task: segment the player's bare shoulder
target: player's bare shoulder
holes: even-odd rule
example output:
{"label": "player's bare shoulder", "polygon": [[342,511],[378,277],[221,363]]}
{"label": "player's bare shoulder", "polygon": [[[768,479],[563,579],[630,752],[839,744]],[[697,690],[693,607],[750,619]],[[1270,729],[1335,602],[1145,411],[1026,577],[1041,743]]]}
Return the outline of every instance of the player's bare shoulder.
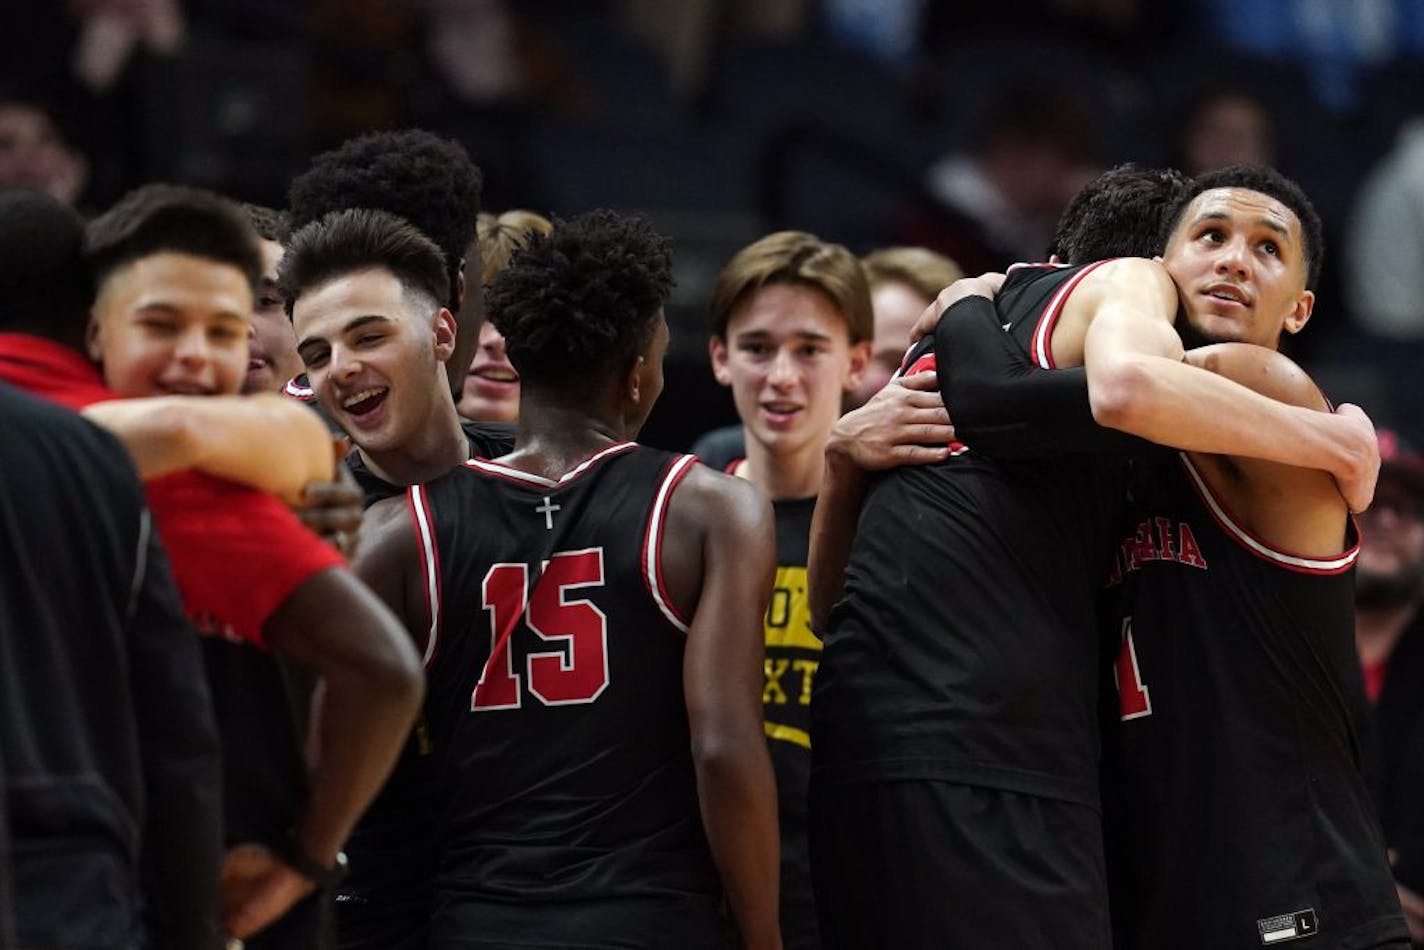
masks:
{"label": "player's bare shoulder", "polygon": [[406,493],[377,501],[366,511],[351,560],[352,571],[363,581],[410,627],[420,619],[410,615],[409,608],[418,603],[417,535]]}
{"label": "player's bare shoulder", "polygon": [[703,579],[711,567],[705,560],[740,559],[755,571],[763,564],[768,577],[773,568],[775,555],[774,519],[771,504],[761,490],[745,479],[722,473],[702,464],[694,464],[678,484],[668,502],[666,534],[662,552],[662,563],[668,585],[675,602],[692,610],[701,594]]}

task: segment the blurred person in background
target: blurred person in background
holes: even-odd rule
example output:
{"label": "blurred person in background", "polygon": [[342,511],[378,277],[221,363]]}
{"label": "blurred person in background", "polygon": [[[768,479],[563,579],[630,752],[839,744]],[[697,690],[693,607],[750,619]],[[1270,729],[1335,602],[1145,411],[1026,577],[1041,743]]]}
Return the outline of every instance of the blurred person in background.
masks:
{"label": "blurred person in background", "polygon": [[872,358],[851,395],[848,408],[860,406],[883,387],[897,370],[911,342],[910,335],[915,322],[943,289],[965,275],[953,260],[928,249],[913,247],[893,247],[874,251],[861,260],[870,287],[874,324]]}
{"label": "blurred person in background", "polygon": [[[518,415],[520,386],[518,374],[506,356],[504,339],[491,320],[486,320],[480,330],[478,345],[468,371],[457,407],[463,418],[489,422],[514,422]],[[526,245],[533,234],[546,235],[552,230],[552,222],[535,212],[524,210],[511,210],[498,215],[480,213],[476,225],[483,265],[481,280],[483,287],[489,287],[497,275],[507,267],[512,256]]]}
{"label": "blurred person in background", "polygon": [[1276,122],[1266,104],[1247,90],[1231,86],[1215,86],[1200,92],[1188,103],[1175,132],[1169,164],[1191,176],[1237,164],[1274,165],[1276,158]]}
{"label": "blurred person in background", "polygon": [[1424,117],[1417,117],[1403,124],[1393,149],[1371,172],[1360,190],[1346,242],[1347,278],[1354,313],[1367,330],[1397,340],[1424,341],[1424,252]]}
{"label": "blurred person in background", "polygon": [[1359,518],[1363,538],[1357,566],[1356,603],[1356,641],[1365,676],[1366,691],[1373,708],[1378,764],[1375,790],[1403,911],[1415,945],[1424,944],[1424,812],[1419,805],[1424,798],[1424,610],[1424,457],[1402,445],[1392,432],[1380,432],[1382,466],[1374,503]]}
{"label": "blurred person in background", "polygon": [[68,143],[53,118],[39,103],[20,96],[12,96],[0,91],[0,189],[25,188],[41,191],[66,204],[75,205],[88,181],[88,165],[83,155]]}
{"label": "blurred person in background", "polygon": [[1097,174],[1097,143],[1091,115],[1069,91],[1056,86],[1023,84],[1003,90],[989,106],[971,151],[946,155],[928,170],[928,187],[938,197],[977,223],[991,247],[1019,262],[1041,260],[1059,216],[1075,193]]}
{"label": "blurred person in background", "polygon": [[277,287],[277,268],[283,253],[283,240],[286,224],[284,216],[273,209],[256,205],[245,205],[243,209],[261,242],[262,272],[256,293],[251,319],[248,370],[241,389],[242,394],[265,392],[282,392],[302,371],[292,324],[285,311],[283,298]]}

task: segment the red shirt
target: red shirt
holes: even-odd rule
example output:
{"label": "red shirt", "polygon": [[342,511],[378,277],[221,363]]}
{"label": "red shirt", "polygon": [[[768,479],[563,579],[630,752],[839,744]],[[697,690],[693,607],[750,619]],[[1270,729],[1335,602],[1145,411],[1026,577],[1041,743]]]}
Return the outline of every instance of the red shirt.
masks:
{"label": "red shirt", "polygon": [[[201,631],[263,646],[263,628],[268,618],[302,582],[322,570],[345,563],[339,554],[308,531],[290,510],[272,496],[197,472],[182,472],[146,482],[148,500],[188,614]],[[76,351],[44,339],[21,334],[0,334],[0,380],[73,409],[119,397],[105,386],[96,367]]]}

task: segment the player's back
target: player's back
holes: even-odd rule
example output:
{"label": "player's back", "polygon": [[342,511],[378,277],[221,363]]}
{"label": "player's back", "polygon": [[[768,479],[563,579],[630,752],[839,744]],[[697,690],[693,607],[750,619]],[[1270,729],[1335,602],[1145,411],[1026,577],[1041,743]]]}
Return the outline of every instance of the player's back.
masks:
{"label": "player's back", "polygon": [[479,459],[411,493],[439,617],[429,655],[428,714],[437,755],[443,763],[444,855],[437,881],[441,894],[516,904],[611,898],[718,895],[720,887],[702,830],[682,682],[685,624],[663,594],[660,576],[661,532],[672,488],[695,460],[623,442],[603,451],[559,480],[545,479]]}
{"label": "player's back", "polygon": [[1351,524],[1343,551],[1334,557],[1305,558],[1277,550],[1242,527],[1186,455],[1166,454],[1136,465],[1132,526],[1122,543],[1112,581],[1122,602],[1108,620],[1121,644],[1117,672],[1119,721],[1108,735],[1105,779],[1115,923],[1123,947],[1253,947],[1309,937],[1311,947],[1375,946],[1404,933],[1379,826],[1361,769],[1360,739],[1355,730],[1366,705],[1353,636],[1353,569],[1359,537]]}
{"label": "player's back", "polygon": [[[1086,456],[1031,463],[998,462],[969,450],[937,464],[897,468],[874,480],[865,500],[846,576],[845,595],[831,613],[812,706],[814,772],[829,782],[941,780],[1048,797],[1096,807],[1098,734],[1096,699],[1100,653],[1095,634],[1094,594],[1108,568],[1123,496],[1125,460]],[[1053,367],[1050,336],[1065,299],[1087,268],[1028,267],[1012,269],[996,304],[1009,332],[1045,367]]]}

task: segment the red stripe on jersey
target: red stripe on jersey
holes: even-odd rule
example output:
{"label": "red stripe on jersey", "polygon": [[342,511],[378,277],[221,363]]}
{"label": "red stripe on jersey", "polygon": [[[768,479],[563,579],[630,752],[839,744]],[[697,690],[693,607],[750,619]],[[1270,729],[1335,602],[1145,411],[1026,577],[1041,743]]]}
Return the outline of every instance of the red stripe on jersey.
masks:
{"label": "red stripe on jersey", "polygon": [[428,668],[436,656],[439,639],[441,592],[441,579],[438,547],[434,526],[434,520],[427,493],[422,485],[415,485],[408,488],[407,501],[413,523],[416,529],[416,541],[423,579],[422,588],[426,604],[429,626],[423,659],[424,665]]}
{"label": "red stripe on jersey", "polygon": [[665,533],[666,514],[670,498],[676,487],[697,462],[696,456],[682,455],[673,460],[659,487],[648,522],[642,547],[642,571],[645,584],[653,601],[667,619],[684,632],[688,632],[689,624],[678,610],[666,588],[662,566],[662,549]]}
{"label": "red stripe on jersey", "polygon": [[1325,558],[1306,557],[1278,550],[1252,533],[1239,523],[1224,502],[1218,498],[1186,454],[1181,452],[1180,456],[1188,474],[1188,479],[1212,517],[1227,535],[1258,558],[1291,571],[1320,575],[1333,575],[1346,572],[1353,567],[1359,552],[1359,532],[1352,515],[1348,520],[1347,539],[1353,538],[1353,544],[1337,556]]}
{"label": "red stripe on jersey", "polygon": [[1105,260],[1088,265],[1064,282],[1045,307],[1035,327],[1031,344],[1031,356],[1040,367],[1050,369],[1057,368],[1051,352],[1051,342],[1053,330],[1071,292],[1090,272],[1109,261]]}
{"label": "red stripe on jersey", "polygon": [[933,371],[937,371],[937,361],[934,352],[924,354],[920,357],[911,365],[902,371],[902,376],[911,376],[921,372]]}
{"label": "red stripe on jersey", "polygon": [[609,446],[586,459],[557,479],[553,479],[516,469],[498,462],[481,458],[470,459],[462,464],[465,468],[521,484],[550,488],[561,486],[583,475],[594,465],[605,458],[628,451],[636,447],[636,442],[621,442]]}

